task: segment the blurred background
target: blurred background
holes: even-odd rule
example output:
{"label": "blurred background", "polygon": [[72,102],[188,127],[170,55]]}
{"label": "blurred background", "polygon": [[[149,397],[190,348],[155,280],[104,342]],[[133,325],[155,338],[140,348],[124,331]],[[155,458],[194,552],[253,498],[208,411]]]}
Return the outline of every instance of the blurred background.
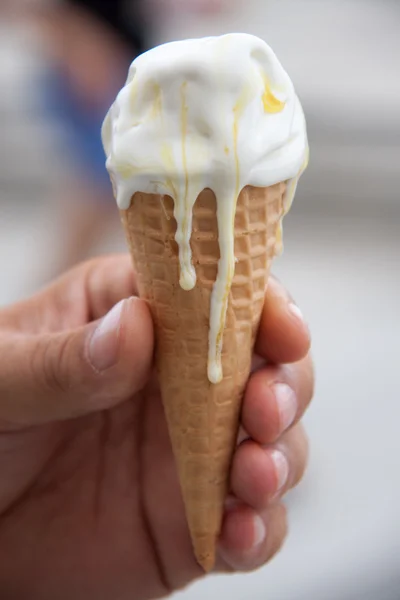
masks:
{"label": "blurred background", "polygon": [[398,600],[400,596],[400,468],[398,365],[400,358],[400,209],[399,186],[400,144],[400,6],[399,0],[174,0],[112,1],[0,0],[0,306],[31,293],[67,267],[88,256],[126,248],[105,171],[98,133],[102,118],[125,77],[128,64],[135,54],[159,42],[240,30],[256,34],[272,45],[294,81],[307,116],[311,151],[310,167],[303,177],[292,210],[285,223],[285,253],[275,264],[276,274],[287,284],[310,323],[317,374],[316,399],[306,418],[311,444],[311,463],[303,484],[288,497],[290,532],[287,544],[277,558],[256,574],[209,578],[176,595],[176,599],[230,598],[234,600]]}

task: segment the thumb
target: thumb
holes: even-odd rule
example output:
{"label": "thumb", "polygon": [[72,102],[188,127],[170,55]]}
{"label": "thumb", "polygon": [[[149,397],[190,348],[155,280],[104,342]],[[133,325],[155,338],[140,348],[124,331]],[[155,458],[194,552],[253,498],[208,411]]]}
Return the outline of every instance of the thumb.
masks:
{"label": "thumb", "polygon": [[10,425],[25,426],[74,417],[111,407],[129,398],[144,386],[151,370],[153,347],[153,329],[150,313],[144,301],[133,297],[117,303],[102,320],[86,325],[75,330],[52,334],[29,336],[19,334],[9,334],[0,341],[1,355],[5,358],[0,364],[0,422]]}

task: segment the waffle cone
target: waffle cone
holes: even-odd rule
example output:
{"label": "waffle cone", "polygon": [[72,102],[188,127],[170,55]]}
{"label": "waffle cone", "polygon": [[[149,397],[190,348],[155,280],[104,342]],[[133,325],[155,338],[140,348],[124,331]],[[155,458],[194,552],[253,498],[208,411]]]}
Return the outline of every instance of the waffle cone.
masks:
{"label": "waffle cone", "polygon": [[225,498],[227,494],[231,461],[236,444],[242,396],[250,372],[253,347],[262,309],[271,260],[274,256],[279,234],[279,224],[283,211],[284,183],[266,188],[245,187],[239,196],[235,221],[235,273],[229,298],[222,354],[223,380],[216,385],[209,383],[207,369],[210,299],[217,272],[219,251],[215,196],[211,190],[205,188],[194,205],[191,243],[193,264],[196,270],[197,282],[194,290],[186,291],[179,286],[178,246],[175,240],[176,222],[173,216],[173,202],[171,197],[137,193],[133,196],[130,209],[120,212],[137,274],[140,294],[149,304],[153,317],[157,344],[156,359],[165,413],[177,466],[187,519],[196,558],[207,572],[214,566],[217,539],[220,531]]}

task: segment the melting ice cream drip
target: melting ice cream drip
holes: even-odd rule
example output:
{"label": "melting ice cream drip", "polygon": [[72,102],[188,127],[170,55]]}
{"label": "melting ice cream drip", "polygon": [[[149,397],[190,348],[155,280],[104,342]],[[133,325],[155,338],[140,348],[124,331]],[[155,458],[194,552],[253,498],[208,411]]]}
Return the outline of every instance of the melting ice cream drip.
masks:
{"label": "melting ice cream drip", "polygon": [[222,379],[221,355],[228,303],[234,272],[234,226],[237,201],[241,189],[247,185],[266,187],[284,181],[289,181],[284,202],[284,214],[290,207],[299,177],[305,166],[308,148],[304,116],[290,80],[270,48],[258,38],[244,34],[231,34],[217,38],[208,38],[171,43],[154,49],[138,57],[132,64],[127,81],[105,119],[102,134],[109,170],[119,207],[126,210],[135,191],[172,195],[177,229],[175,238],[179,248],[180,286],[188,291],[196,285],[196,273],[192,263],[190,243],[194,203],[203,188],[212,188],[216,197],[220,257],[217,276],[211,295],[209,341],[208,378],[214,384]]}
{"label": "melting ice cream drip", "polygon": [[240,117],[250,100],[249,90],[244,87],[232,110],[233,123],[232,128],[232,140],[234,159],[234,179],[225,191],[219,190],[216,198],[217,204],[217,220],[220,256],[217,275],[213,288],[210,305],[210,319],[208,365],[208,377],[211,383],[218,383],[223,377],[221,357],[222,353],[223,337],[226,321],[228,303],[235,267],[234,242],[234,232],[236,208],[240,190],[240,162],[238,152],[238,137]]}
{"label": "melting ice cream drip", "polygon": [[183,195],[175,199],[175,204],[174,215],[177,222],[177,230],[175,238],[179,248],[180,274],[180,284],[183,289],[188,290],[192,289],[196,283],[196,273],[192,263],[190,242],[192,227],[192,213],[194,204],[196,200],[191,189],[187,163],[186,145],[187,141],[188,115],[188,108],[186,98],[187,81],[183,81],[180,88],[181,104],[181,130],[182,162],[184,177]]}

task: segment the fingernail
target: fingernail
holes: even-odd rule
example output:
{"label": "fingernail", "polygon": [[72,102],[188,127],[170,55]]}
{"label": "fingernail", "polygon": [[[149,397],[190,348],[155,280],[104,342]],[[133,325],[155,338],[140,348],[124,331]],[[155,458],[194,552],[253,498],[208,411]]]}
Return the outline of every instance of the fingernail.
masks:
{"label": "fingernail", "polygon": [[266,528],[263,520],[259,515],[255,515],[253,521],[253,541],[252,548],[254,549],[258,547],[265,539],[266,535]]}
{"label": "fingernail", "polygon": [[286,457],[280,450],[274,449],[270,453],[271,458],[274,464],[277,482],[276,492],[280,491],[283,488],[287,481],[289,473],[289,467],[288,462]]}
{"label": "fingernail", "polygon": [[278,383],[273,386],[274,392],[279,414],[279,419],[280,429],[283,433],[293,422],[297,412],[297,398],[293,389],[285,383]]}
{"label": "fingernail", "polygon": [[118,356],[118,342],[122,311],[123,311],[125,300],[122,300],[113,307],[101,321],[93,333],[89,343],[88,354],[89,360],[93,367],[97,371],[103,371],[111,367],[116,363]]}
{"label": "fingernail", "polygon": [[309,335],[309,328],[307,323],[300,308],[294,303],[289,303],[288,308],[289,312],[295,317],[297,321],[301,323],[302,327],[306,329]]}

